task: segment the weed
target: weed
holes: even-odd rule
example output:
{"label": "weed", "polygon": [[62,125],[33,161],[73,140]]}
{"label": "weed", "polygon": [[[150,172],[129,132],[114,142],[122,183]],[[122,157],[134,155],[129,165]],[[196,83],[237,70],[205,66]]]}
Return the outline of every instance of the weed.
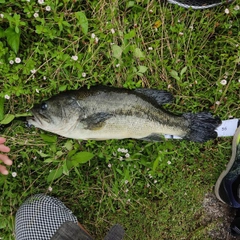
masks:
{"label": "weed", "polygon": [[167,140],[160,143],[141,142],[136,140],[111,140],[102,142],[65,139],[36,129],[26,128],[22,118],[29,115],[28,111],[34,104],[62,91],[101,84],[132,89],[142,87],[161,89],[167,89],[177,97],[175,103],[165,107],[176,113],[210,110],[224,119],[231,117],[239,117],[239,72],[240,55],[239,28],[239,11],[235,2],[228,6],[229,14],[225,14],[225,6],[202,11],[194,11],[158,1],[52,1],[11,1],[1,1],[0,24],[0,118],[3,136],[7,138],[7,143],[11,148],[10,156],[14,161],[9,176],[0,176],[0,226],[2,239],[14,239],[14,216],[21,203],[30,195],[41,192],[59,197],[87,227],[97,239],[102,239],[111,224],[118,222],[125,226],[127,234],[126,239],[208,239],[208,230],[214,228],[216,222],[203,224],[204,213],[202,207],[203,196],[212,190],[213,185],[230,157],[231,139],[219,139],[202,144],[175,140]]}

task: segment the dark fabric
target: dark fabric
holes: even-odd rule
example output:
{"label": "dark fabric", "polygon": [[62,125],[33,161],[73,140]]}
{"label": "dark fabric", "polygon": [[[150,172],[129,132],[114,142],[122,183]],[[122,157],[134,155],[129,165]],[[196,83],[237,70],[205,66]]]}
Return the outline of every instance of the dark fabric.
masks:
{"label": "dark fabric", "polygon": [[57,231],[53,236],[51,239],[52,240],[92,240],[94,239],[90,236],[75,223],[73,222],[68,221],[64,223],[63,223]]}
{"label": "dark fabric", "polygon": [[[51,239],[52,240],[95,240],[90,236],[75,223],[68,221],[61,225],[61,226],[53,236]],[[105,240],[123,240],[124,234],[125,232],[122,226],[118,224],[116,224],[111,228],[104,239]]]}
{"label": "dark fabric", "polygon": [[118,224],[117,224],[113,226],[109,231],[104,239],[105,240],[122,240],[124,236],[125,231],[124,230],[122,226]]}

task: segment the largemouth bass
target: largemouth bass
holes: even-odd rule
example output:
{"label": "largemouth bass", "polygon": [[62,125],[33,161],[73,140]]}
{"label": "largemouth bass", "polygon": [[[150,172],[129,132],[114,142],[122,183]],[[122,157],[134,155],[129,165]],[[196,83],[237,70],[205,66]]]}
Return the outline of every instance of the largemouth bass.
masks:
{"label": "largemouth bass", "polygon": [[33,117],[28,118],[28,124],[36,127],[68,138],[88,140],[94,140],[121,139],[129,138],[156,141],[162,141],[162,135],[166,134],[178,136],[184,139],[197,142],[204,142],[217,137],[216,128],[221,124],[221,120],[217,117],[213,117],[210,113],[204,112],[195,114],[189,113],[185,113],[181,115],[175,115],[163,109],[161,105],[172,102],[173,97],[169,92],[160,90],[148,89],[140,89],[132,90],[117,88],[99,86],[88,89],[84,87],[77,90],[67,91],[54,96],[40,104],[34,106],[31,110]]}

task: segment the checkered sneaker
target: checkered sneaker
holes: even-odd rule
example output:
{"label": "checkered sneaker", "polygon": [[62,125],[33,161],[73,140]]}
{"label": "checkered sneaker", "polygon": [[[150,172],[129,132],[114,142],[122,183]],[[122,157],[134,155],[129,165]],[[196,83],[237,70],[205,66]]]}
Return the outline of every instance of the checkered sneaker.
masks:
{"label": "checkered sneaker", "polygon": [[77,219],[67,207],[59,200],[53,197],[48,196],[43,194],[37,194],[27,199],[19,209],[16,215],[16,227],[15,231],[16,235],[16,240],[50,240],[51,238],[63,223],[67,221],[73,222],[77,224]]}

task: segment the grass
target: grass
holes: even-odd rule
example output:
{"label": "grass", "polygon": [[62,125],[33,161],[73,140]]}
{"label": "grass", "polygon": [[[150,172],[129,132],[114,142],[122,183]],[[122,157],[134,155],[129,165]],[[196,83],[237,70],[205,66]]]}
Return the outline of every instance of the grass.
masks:
{"label": "grass", "polygon": [[[4,17],[0,19],[1,24],[0,31],[1,40],[0,45],[0,96],[3,100],[7,94],[11,99],[5,99],[3,117],[9,114],[25,114],[33,105],[61,91],[100,84],[133,89],[139,87],[167,89],[176,97],[175,104],[168,105],[167,109],[177,113],[209,110],[223,119],[231,117],[239,117],[240,42],[239,11],[236,7],[237,3],[202,11],[187,10],[161,1],[76,1],[60,1],[46,1],[43,5],[30,1],[2,3]],[[171,140],[155,143],[131,140],[115,140],[99,142],[65,139],[37,129],[27,128],[21,118],[15,118],[11,123],[2,126],[1,135],[7,137],[7,145],[11,147],[10,157],[14,160],[9,176],[0,176],[0,238],[5,239],[14,239],[14,215],[23,201],[32,194],[43,192],[58,197],[70,208],[96,239],[102,239],[110,226],[117,222],[126,228],[126,239],[209,239],[208,231],[216,226],[216,222],[205,223],[202,202],[205,194],[212,191],[214,184],[230,157],[231,151],[231,138],[219,139],[202,144],[183,141]],[[95,155],[92,159],[75,167],[66,168],[66,162],[72,155],[81,152],[88,152]],[[49,178],[49,172],[60,169],[64,169],[57,179]],[[14,32],[14,39],[20,39],[10,41],[11,36],[5,30],[9,28]],[[128,150],[129,158],[122,153],[119,148]],[[22,62],[10,64],[17,56]],[[228,80],[226,85],[220,84],[223,79]],[[47,5],[51,6],[51,11],[44,10]],[[11,172],[17,172],[17,177],[12,177]],[[77,56],[78,60],[74,61],[71,56]],[[224,13],[227,7],[231,13]],[[20,34],[16,32],[16,27],[20,29]]]}

